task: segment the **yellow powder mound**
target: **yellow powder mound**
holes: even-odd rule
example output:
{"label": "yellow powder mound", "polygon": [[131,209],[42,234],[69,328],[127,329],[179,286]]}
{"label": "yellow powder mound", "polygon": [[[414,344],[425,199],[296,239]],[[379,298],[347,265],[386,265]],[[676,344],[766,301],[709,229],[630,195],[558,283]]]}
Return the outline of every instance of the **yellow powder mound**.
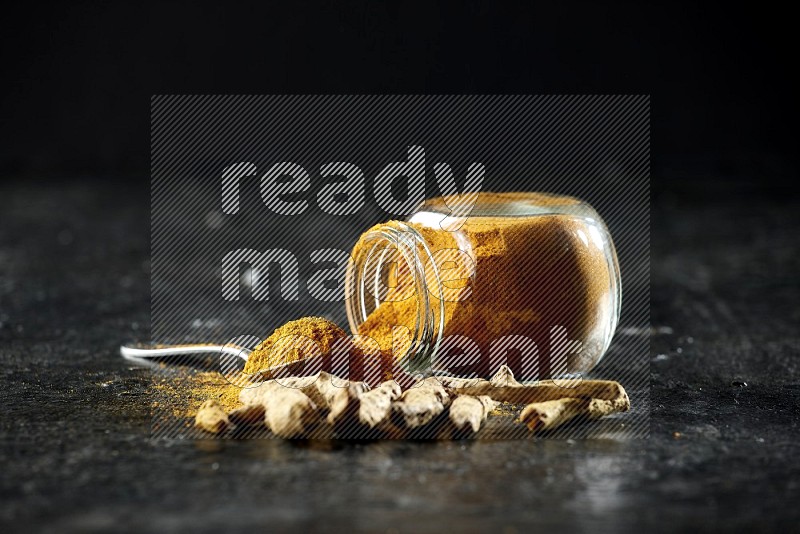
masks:
{"label": "yellow powder mound", "polygon": [[247,360],[244,370],[245,374],[252,374],[268,369],[277,365],[298,361],[316,354],[323,355],[328,355],[336,342],[347,337],[346,332],[334,323],[324,318],[311,316],[289,322],[277,329],[265,340],[255,348]]}

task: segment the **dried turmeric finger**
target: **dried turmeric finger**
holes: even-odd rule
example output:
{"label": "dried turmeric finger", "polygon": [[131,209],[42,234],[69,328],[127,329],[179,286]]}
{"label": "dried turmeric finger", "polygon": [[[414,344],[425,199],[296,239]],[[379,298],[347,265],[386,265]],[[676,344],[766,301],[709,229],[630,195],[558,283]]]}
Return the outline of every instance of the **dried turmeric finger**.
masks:
{"label": "dried turmeric finger", "polygon": [[195,426],[208,432],[216,434],[224,431],[230,426],[230,422],[228,416],[220,404],[215,400],[211,399],[204,402],[199,409],[195,419]]}
{"label": "dried turmeric finger", "polygon": [[502,365],[489,380],[491,384],[496,387],[507,386],[518,387],[522,387],[523,385],[515,379],[513,372],[508,365]]}
{"label": "dried turmeric finger", "polygon": [[587,414],[588,401],[586,399],[568,398],[559,399],[528,404],[523,410],[520,415],[520,422],[526,424],[529,429],[534,432],[555,428],[579,416]]}
{"label": "dried turmeric finger", "polygon": [[304,437],[319,420],[319,414],[316,406],[310,398],[299,390],[280,387],[280,389],[276,388],[265,405],[265,421],[269,429],[278,437],[291,438]]}
{"label": "dried turmeric finger", "polygon": [[392,405],[392,417],[394,421],[410,429],[418,428],[430,422],[444,411],[445,407],[450,404],[450,398],[445,389],[436,377],[428,377],[413,387],[405,391],[401,395]]}
{"label": "dried turmeric finger", "polygon": [[265,409],[262,404],[251,404],[235,409],[228,414],[229,419],[233,424],[238,426],[262,424],[264,423]]}
{"label": "dried turmeric finger", "polygon": [[324,401],[329,413],[327,419],[330,424],[335,424],[341,420],[348,417],[354,417],[356,412],[356,401],[361,394],[369,390],[369,386],[363,382],[353,382],[339,378],[321,370],[314,385],[317,391]]}
{"label": "dried turmeric finger", "polygon": [[240,394],[240,400],[244,405],[261,404],[265,411],[264,419],[269,429],[278,437],[292,438],[305,436],[309,431],[319,420],[317,405],[304,393],[299,389],[288,387],[275,381],[268,381],[253,387],[244,389]]}
{"label": "dried turmeric finger", "polygon": [[358,400],[359,405],[358,412],[358,419],[360,423],[370,428],[374,428],[384,421],[390,413],[392,402],[398,398],[402,393],[400,386],[393,380],[384,382],[376,388],[359,395]]}
{"label": "dried turmeric finger", "polygon": [[532,432],[556,428],[571,420],[579,417],[585,419],[597,419],[616,412],[627,411],[630,407],[630,403],[626,394],[613,400],[609,400],[593,398],[566,398],[528,404],[522,411],[520,415],[520,422],[525,423]]}
{"label": "dried turmeric finger", "polygon": [[488,381],[451,388],[454,394],[477,396],[488,395],[494,400],[522,404],[527,404],[567,398],[593,398],[610,401],[619,404],[629,403],[627,394],[622,386],[618,382],[599,380],[573,380],[560,382],[556,385],[552,382],[542,382],[530,385],[512,386],[494,386]]}
{"label": "dried turmeric finger", "polygon": [[469,429],[473,433],[477,433],[483,421],[485,421],[489,413],[495,408],[498,403],[487,396],[474,397],[461,395],[455,398],[450,406],[449,413],[450,420],[457,433],[469,433]]}

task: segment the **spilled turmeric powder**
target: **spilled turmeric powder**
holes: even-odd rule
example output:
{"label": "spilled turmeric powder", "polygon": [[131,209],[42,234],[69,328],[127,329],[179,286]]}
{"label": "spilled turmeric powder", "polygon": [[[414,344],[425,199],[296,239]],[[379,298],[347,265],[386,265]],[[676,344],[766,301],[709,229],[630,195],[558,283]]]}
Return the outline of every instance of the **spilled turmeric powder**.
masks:
{"label": "spilled turmeric powder", "polygon": [[229,411],[234,409],[240,405],[239,398],[241,387],[233,384],[220,373],[213,370],[213,372],[193,372],[178,379],[167,376],[156,377],[152,389],[152,408],[156,413],[167,411],[172,417],[193,417],[197,412],[201,404],[208,400],[217,400],[223,408]]}

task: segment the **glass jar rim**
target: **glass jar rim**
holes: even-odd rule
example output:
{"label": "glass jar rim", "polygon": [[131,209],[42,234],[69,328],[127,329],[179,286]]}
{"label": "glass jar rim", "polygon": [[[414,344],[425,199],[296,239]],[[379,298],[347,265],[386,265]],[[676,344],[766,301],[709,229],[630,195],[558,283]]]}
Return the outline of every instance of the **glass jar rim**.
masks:
{"label": "glass jar rim", "polygon": [[[435,355],[442,341],[444,329],[444,288],[431,248],[421,233],[407,223],[399,221],[391,221],[374,228],[363,235],[359,241],[364,244],[348,264],[345,281],[349,296],[346,302],[346,311],[349,325],[353,334],[358,334],[360,326],[366,321],[369,314],[381,304],[379,287],[383,264],[388,250],[396,251],[405,263],[414,280],[414,297],[416,301],[416,314],[411,343],[399,359],[398,364],[402,369],[415,373],[431,372]],[[373,308],[368,311],[370,302]]]}

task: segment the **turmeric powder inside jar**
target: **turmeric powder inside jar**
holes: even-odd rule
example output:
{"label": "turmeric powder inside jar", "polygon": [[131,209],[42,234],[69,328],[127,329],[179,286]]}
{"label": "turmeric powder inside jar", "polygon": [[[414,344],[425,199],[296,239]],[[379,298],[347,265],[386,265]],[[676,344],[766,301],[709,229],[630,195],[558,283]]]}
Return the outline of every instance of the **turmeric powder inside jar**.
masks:
{"label": "turmeric powder inside jar", "polygon": [[[603,221],[591,206],[574,198],[537,193],[480,193],[468,217],[447,217],[456,199],[444,196],[427,202],[405,222],[393,221],[375,226],[362,235],[355,247],[347,281],[355,291],[348,303],[348,317],[352,331],[375,340],[384,352],[391,352],[398,358],[428,361],[433,368],[490,375],[495,355],[509,359],[495,362],[516,366],[522,379],[542,378],[589,371],[606,352],[618,320],[620,297],[619,269],[613,244]],[[449,343],[457,336],[469,338],[481,355],[465,367],[454,346],[464,348],[463,342]]]}

